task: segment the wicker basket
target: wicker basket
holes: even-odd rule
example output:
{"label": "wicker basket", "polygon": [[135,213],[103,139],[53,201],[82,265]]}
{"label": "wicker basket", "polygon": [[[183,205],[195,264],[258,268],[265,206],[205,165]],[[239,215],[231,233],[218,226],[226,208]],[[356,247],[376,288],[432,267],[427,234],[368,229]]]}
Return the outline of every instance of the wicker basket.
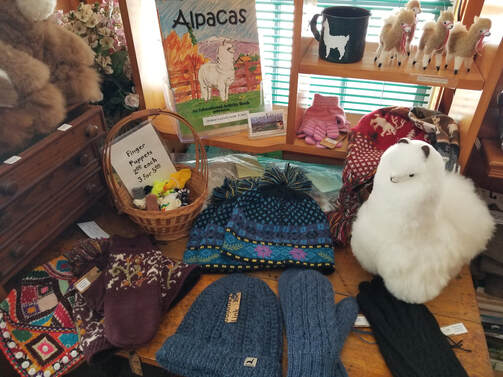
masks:
{"label": "wicker basket", "polygon": [[[207,195],[208,185],[208,164],[205,150],[197,133],[188,121],[178,114],[160,109],[148,109],[135,112],[124,118],[114,125],[106,137],[103,154],[103,168],[106,181],[113,196],[114,202],[118,210],[125,213],[147,233],[152,234],[158,240],[166,241],[178,239],[188,235],[194,218],[199,214]],[[111,146],[115,137],[123,127],[136,120],[143,120],[151,116],[162,116],[171,116],[184,123],[191,131],[194,137],[196,153],[196,162],[194,167],[177,164],[177,168],[190,168],[192,173],[191,178],[186,185],[190,190],[190,204],[167,212],[142,210],[133,207],[131,196],[123,184],[117,181],[114,175],[111,164]]]}

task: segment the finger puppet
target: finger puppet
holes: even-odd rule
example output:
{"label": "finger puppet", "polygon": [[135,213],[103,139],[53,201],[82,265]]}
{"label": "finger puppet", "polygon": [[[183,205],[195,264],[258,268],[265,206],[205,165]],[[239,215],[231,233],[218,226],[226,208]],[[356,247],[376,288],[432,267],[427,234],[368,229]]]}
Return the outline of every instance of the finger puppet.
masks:
{"label": "finger puppet", "polygon": [[365,270],[382,277],[387,288],[398,299],[411,303],[422,303],[435,298],[464,265],[484,249],[493,232],[495,225],[487,207],[475,192],[473,183],[465,177],[445,171],[443,157],[428,143],[404,138],[383,153],[376,171],[373,188],[368,200],[362,205],[353,224],[351,246],[355,256]]}
{"label": "finger puppet", "polygon": [[100,100],[102,96],[99,83],[99,74],[91,67],[94,63],[94,53],[85,41],[77,35],[67,30],[48,19],[53,12],[56,4],[56,0],[0,0],[0,40],[15,49],[25,53],[45,64],[49,67],[50,75],[50,82],[60,89],[68,105]]}
{"label": "finger puppet", "polygon": [[175,189],[183,189],[188,181],[191,177],[191,169],[185,168],[177,171],[171,174],[169,180],[162,181],[158,181],[154,182],[151,192],[159,197],[169,194]]}
{"label": "finger puppet", "polygon": [[399,67],[406,55],[406,47],[407,37],[416,21],[415,12],[405,8],[400,10],[398,14],[388,17],[385,21],[383,28],[381,29],[379,47],[378,47],[374,61],[378,63],[378,67],[382,66],[383,62],[387,62],[389,58],[390,58],[396,55]]}
{"label": "finger puppet", "polygon": [[463,62],[468,72],[469,72],[475,55],[478,54],[480,55],[483,47],[483,40],[485,37],[490,35],[491,20],[487,18],[481,18],[475,17],[474,22],[468,31],[462,23],[456,23],[450,34],[447,44],[447,52],[445,68],[447,68],[450,62],[454,57],[454,74],[457,74]]}
{"label": "finger puppet", "polygon": [[158,203],[161,210],[165,212],[180,207],[182,204],[180,200],[177,193],[172,193],[170,194],[165,196],[161,198],[158,198]]}
{"label": "finger puppet", "polygon": [[413,25],[412,23],[411,29],[407,34],[406,44],[406,48],[407,56],[410,56],[411,51],[410,46],[415,33],[416,28],[417,24],[417,15],[422,12],[421,11],[421,7],[420,2],[419,0],[410,0],[406,5],[406,9],[412,10],[413,11],[415,15],[415,19]]}
{"label": "finger puppet", "polygon": [[334,139],[338,137],[340,132],[348,132],[350,125],[345,116],[344,111],[339,105],[339,98],[336,96],[323,96],[315,93],[312,105],[305,112],[301,125],[297,131],[297,138],[303,138],[308,144],[315,145],[320,148],[326,148],[321,143],[327,137]]}
{"label": "finger puppet", "polygon": [[435,58],[436,68],[439,71],[442,60],[442,57],[447,43],[450,32],[453,26],[454,18],[452,11],[448,10],[442,12],[436,22],[431,21],[426,23],[423,28],[423,33],[421,37],[417,51],[412,64],[415,65],[422,57],[422,67],[425,71],[434,54]]}
{"label": "finger puppet", "polygon": [[24,52],[20,51],[5,43],[0,38],[0,154],[14,153],[27,146],[35,135],[49,133],[65,118],[65,104],[64,99],[59,89],[49,82],[50,74],[48,66]]}

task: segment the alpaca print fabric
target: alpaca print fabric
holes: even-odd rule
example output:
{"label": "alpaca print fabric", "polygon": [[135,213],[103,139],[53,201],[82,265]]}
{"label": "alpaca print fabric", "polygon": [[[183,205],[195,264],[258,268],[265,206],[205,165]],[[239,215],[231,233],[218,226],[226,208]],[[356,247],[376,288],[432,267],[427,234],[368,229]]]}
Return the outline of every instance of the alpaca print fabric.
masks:
{"label": "alpaca print fabric", "polygon": [[405,137],[412,139],[425,140],[426,136],[425,132],[417,127],[408,117],[409,108],[399,107],[389,107],[387,108],[379,109],[362,117],[356,126],[352,130],[351,136],[342,176],[343,184],[336,202],[336,210],[332,211],[327,214],[330,225],[330,230],[333,242],[339,246],[347,246],[351,232],[351,225],[361,204],[365,201],[372,184],[373,177],[382,153],[389,147]]}

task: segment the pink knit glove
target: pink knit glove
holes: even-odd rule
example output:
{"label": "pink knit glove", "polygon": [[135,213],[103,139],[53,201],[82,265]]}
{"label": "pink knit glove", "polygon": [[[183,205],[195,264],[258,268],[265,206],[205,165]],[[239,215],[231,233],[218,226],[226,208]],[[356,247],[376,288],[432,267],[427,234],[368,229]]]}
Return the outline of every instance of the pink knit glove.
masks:
{"label": "pink knit glove", "polygon": [[297,131],[297,137],[305,139],[306,143],[314,145],[321,148],[326,148],[319,143],[326,137],[333,138],[338,138],[340,131],[348,131],[350,125],[345,118],[344,111],[339,105],[339,98],[336,96],[323,96],[319,94],[315,94],[312,106],[307,109],[304,115],[301,125]]}

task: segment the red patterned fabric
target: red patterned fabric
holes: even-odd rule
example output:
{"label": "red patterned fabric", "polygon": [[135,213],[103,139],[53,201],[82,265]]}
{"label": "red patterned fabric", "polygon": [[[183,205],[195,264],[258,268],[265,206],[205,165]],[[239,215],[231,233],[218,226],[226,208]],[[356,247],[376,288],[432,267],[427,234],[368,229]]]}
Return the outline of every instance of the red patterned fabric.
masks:
{"label": "red patterned fabric", "polygon": [[342,177],[343,185],[336,203],[336,210],[328,213],[331,235],[335,244],[339,246],[347,246],[350,237],[351,226],[358,209],[366,198],[366,189],[370,190],[375,172],[381,156],[386,149],[404,137],[426,141],[424,132],[415,126],[413,122],[408,119],[409,108],[399,107],[389,107],[377,110],[362,117],[358,123],[351,131],[351,137]]}
{"label": "red patterned fabric", "polygon": [[38,267],[26,275],[0,304],[0,348],[6,358],[18,374],[23,377],[56,377],[65,374],[84,360],[84,355],[80,346],[72,315],[75,291],[73,287],[74,277],[70,270],[68,262],[64,257],[59,257],[46,264]]}

